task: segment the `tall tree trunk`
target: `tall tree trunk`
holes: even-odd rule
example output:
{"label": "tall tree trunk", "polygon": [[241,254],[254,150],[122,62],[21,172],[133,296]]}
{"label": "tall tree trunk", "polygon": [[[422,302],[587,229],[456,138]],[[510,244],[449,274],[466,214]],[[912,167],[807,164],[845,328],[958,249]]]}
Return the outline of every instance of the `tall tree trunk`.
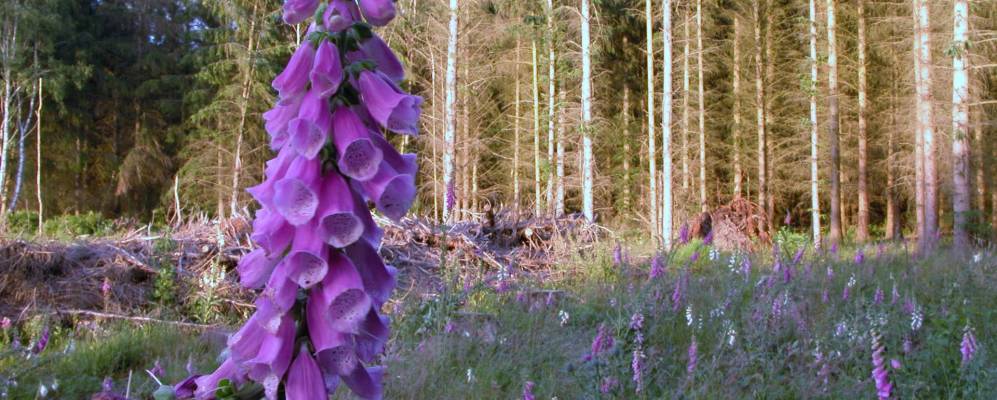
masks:
{"label": "tall tree trunk", "polygon": [[775,81],[775,58],[772,50],[775,12],[770,0],[766,6],[765,52],[765,72],[764,81],[767,86],[764,91],[766,93],[764,107],[766,129],[765,147],[766,167],[766,204],[760,206],[765,208],[768,219],[768,227],[771,232],[775,232],[775,227],[778,220],[775,216],[775,196],[773,192],[775,173],[772,141],[773,135],[772,133],[775,119],[771,111],[771,104],[773,100],[775,91],[769,88]]}
{"label": "tall tree trunk", "polygon": [[532,41],[532,68],[533,90],[533,133],[534,139],[533,143],[534,161],[534,179],[535,189],[534,216],[539,217],[542,215],[540,165],[540,125],[539,102],[539,90],[538,67],[536,40]]}
{"label": "tall tree trunk", "polygon": [[15,62],[17,46],[18,20],[16,14],[11,22],[5,18],[0,47],[0,59],[4,68],[3,73],[4,88],[3,95],[3,109],[2,122],[0,122],[0,218],[6,214],[7,194],[7,173],[9,158],[9,149],[12,138],[11,134],[14,115],[13,106],[13,98],[16,94],[14,71],[12,66]]}
{"label": "tall tree trunk", "polygon": [[554,45],[553,0],[547,0],[546,19],[547,24],[546,39],[548,50],[548,91],[547,95],[548,103],[548,113],[547,120],[548,124],[547,147],[547,179],[545,197],[548,213],[553,213],[552,207],[554,204],[554,192],[555,120],[556,116],[555,87],[556,80],[555,71],[556,54]]}
{"label": "tall tree trunk", "polygon": [[594,175],[594,158],[592,148],[591,132],[592,110],[591,68],[590,51],[590,17],[588,0],[582,0],[581,9],[581,41],[582,73],[581,96],[583,144],[582,166],[583,184],[583,213],[589,222],[594,222],[594,189],[593,185]]}
{"label": "tall tree trunk", "polygon": [[816,4],[816,0],[809,0],[810,77],[810,86],[808,90],[810,99],[810,151],[810,172],[812,240],[816,248],[820,247],[821,237],[818,162],[818,132],[817,97],[818,77]]}
{"label": "tall tree trunk", "polygon": [[658,233],[657,227],[658,219],[657,191],[656,162],[655,129],[654,100],[654,75],[653,24],[652,4],[651,0],[645,0],[646,40],[647,100],[646,98],[647,111],[648,152],[649,170],[649,196],[650,228],[652,237],[656,237]]}
{"label": "tall tree trunk", "polygon": [[662,27],[663,41],[662,78],[662,152],[663,156],[662,169],[662,203],[661,232],[663,248],[667,250],[671,248],[671,243],[673,227],[672,170],[671,140],[672,134],[672,43],[671,0],[662,0]]}
{"label": "tall tree trunk", "polygon": [[442,103],[438,101],[437,92],[435,53],[431,47],[429,50],[430,54],[431,68],[431,91],[432,101],[431,105],[432,117],[431,132],[430,137],[432,156],[432,169],[433,205],[433,218],[436,223],[440,222],[439,198],[438,161],[438,120],[437,105]]}
{"label": "tall tree trunk", "polygon": [[451,224],[454,220],[455,183],[454,178],[455,169],[454,160],[455,153],[456,115],[457,57],[458,25],[458,0],[449,0],[449,12],[447,58],[446,81],[445,121],[443,167],[443,176],[445,191],[443,218],[445,224]]}
{"label": "tall tree trunk", "polygon": [[[896,103],[895,99],[891,103],[890,115],[891,117],[891,123],[888,135],[886,162],[887,181],[885,190],[886,204],[886,212],[885,233],[886,239],[891,240],[895,239],[899,236],[900,228],[900,224],[896,200],[895,188],[896,182],[894,163],[896,151],[895,143],[896,121]],[[891,73],[893,84],[893,93],[896,94],[898,90],[898,86],[896,76]]]}
{"label": "tall tree trunk", "polygon": [[[982,120],[985,114],[982,110],[977,110],[974,122],[974,137],[976,145],[976,152],[970,151],[971,157],[975,159],[975,173],[977,200],[977,208],[982,216],[987,212],[987,195],[988,189],[986,175],[989,157],[989,144],[984,139],[983,121]],[[976,154],[975,157],[971,155]]]}
{"label": "tall tree trunk", "polygon": [[565,168],[564,159],[565,155],[564,136],[564,116],[565,92],[559,83],[558,91],[559,99],[557,108],[558,112],[557,131],[557,141],[556,145],[557,149],[556,164],[556,189],[554,215],[559,217],[564,215],[565,205],[565,185],[564,178]]}
{"label": "tall tree trunk", "polygon": [[470,135],[470,129],[469,110],[470,104],[469,100],[471,91],[469,86],[470,80],[465,55],[465,61],[463,64],[463,93],[459,94],[461,107],[461,119],[460,121],[461,133],[458,140],[461,142],[459,159],[457,164],[460,169],[459,173],[461,185],[458,201],[459,219],[464,220],[470,219],[471,211],[470,207],[471,203],[471,173],[470,168],[472,163],[470,154],[473,144]]}
{"label": "tall tree trunk", "polygon": [[866,54],[866,24],[864,0],[858,0],[858,126],[858,175],[857,179],[858,189],[857,236],[858,242],[863,242],[869,239],[869,204],[867,188],[867,93]]}
{"label": "tall tree trunk", "polygon": [[968,139],[969,135],[969,87],[966,54],[968,50],[968,27],[969,9],[967,0],[955,0],[953,10],[954,23],[953,27],[953,65],[952,110],[952,133],[953,181],[954,243],[957,249],[967,249],[969,245],[968,222],[968,214],[970,210],[969,159]]}
{"label": "tall tree trunk", "polygon": [[253,8],[250,19],[249,34],[244,68],[245,72],[242,83],[242,90],[240,100],[240,116],[236,134],[237,134],[233,165],[233,173],[231,189],[230,214],[234,216],[238,213],[239,184],[242,167],[241,155],[244,138],[244,134],[250,99],[253,80],[252,79],[254,71],[253,54],[255,50],[256,38],[256,23],[258,7],[258,1],[254,1]]}
{"label": "tall tree trunk", "polygon": [[760,12],[760,0],[753,0],[753,7],[754,30],[755,48],[755,65],[756,107],[757,137],[758,177],[758,203],[759,207],[766,207],[767,201],[767,175],[766,125],[764,108],[765,100],[765,93],[763,75],[764,62],[762,57],[763,47],[761,30],[762,28],[762,22]]}
{"label": "tall tree trunk", "polygon": [[690,1],[685,3],[683,30],[683,80],[682,103],[682,181],[683,193],[687,195],[690,187],[690,174],[689,133],[690,96],[691,96],[689,57],[690,59],[690,44],[691,40],[689,24],[691,23]]}
{"label": "tall tree trunk", "polygon": [[[17,203],[20,195],[23,182],[26,154],[26,141],[28,133],[32,128],[36,98],[35,96],[36,92],[32,89],[27,115],[22,121],[18,121],[18,157],[14,180],[14,185],[10,201],[9,212],[16,210]],[[36,50],[35,64],[37,65],[37,52]]]}
{"label": "tall tree trunk", "polygon": [[740,17],[734,16],[733,63],[732,69],[733,81],[732,95],[733,99],[733,125],[732,129],[733,143],[733,160],[734,164],[733,183],[734,188],[733,193],[735,198],[742,196],[743,169],[741,163],[741,139],[740,135],[741,125],[741,118],[740,83],[741,78],[740,71],[740,46],[739,42],[740,34]]}
{"label": "tall tree trunk", "polygon": [[520,111],[521,93],[519,68],[520,62],[520,39],[517,34],[515,54],[514,80],[515,84],[514,119],[514,144],[513,142],[514,151],[512,172],[513,184],[513,203],[514,215],[518,216],[520,211],[521,193],[519,176],[520,162]]}
{"label": "tall tree trunk", "polygon": [[829,109],[828,120],[828,131],[831,155],[830,176],[831,191],[830,196],[831,207],[830,224],[830,240],[833,246],[837,244],[842,240],[841,212],[840,163],[839,133],[840,129],[839,118],[838,82],[837,63],[837,45],[835,29],[836,22],[835,15],[835,0],[827,0],[828,68],[828,103]]}
{"label": "tall tree trunk", "polygon": [[41,166],[42,152],[41,148],[42,142],[42,112],[44,100],[43,93],[43,78],[38,77],[38,107],[36,111],[36,195],[38,211],[38,233],[40,236],[43,232],[44,219],[43,214],[44,209],[42,193],[42,171]]}
{"label": "tall tree trunk", "polygon": [[699,201],[701,212],[708,212],[706,188],[706,166],[705,127],[705,107],[704,84],[703,49],[702,1],[703,0],[697,0],[696,8],[697,64],[698,74],[699,142],[699,156],[698,160],[699,168]]}
{"label": "tall tree trunk", "polygon": [[927,0],[915,0],[917,19],[917,46],[918,72],[921,77],[917,84],[917,124],[921,133],[923,165],[923,193],[924,223],[923,236],[919,238],[919,246],[922,252],[930,250],[934,243],[938,229],[937,188],[934,135],[931,90],[932,85],[931,70],[930,25],[929,6]]}
{"label": "tall tree trunk", "polygon": [[[623,179],[623,207],[625,211],[631,211],[631,192],[630,188],[631,182],[630,162],[631,158],[630,132],[629,128],[630,124],[629,86],[624,82],[623,103],[622,107],[623,121],[623,150],[622,157],[624,174]],[[627,44],[626,39],[624,39],[624,47]]]}

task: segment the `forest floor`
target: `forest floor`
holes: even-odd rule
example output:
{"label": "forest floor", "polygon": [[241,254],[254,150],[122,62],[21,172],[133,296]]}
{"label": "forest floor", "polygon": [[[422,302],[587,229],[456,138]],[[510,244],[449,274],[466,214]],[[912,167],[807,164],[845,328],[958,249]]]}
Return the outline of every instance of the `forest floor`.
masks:
{"label": "forest floor", "polygon": [[[649,244],[627,238],[622,249],[607,239],[561,255],[548,266],[495,272],[499,257],[466,257],[457,252],[441,254],[436,268],[401,268],[401,274],[433,275],[430,280],[403,278],[387,308],[394,329],[382,363],[387,366],[386,399],[522,399],[528,385],[537,399],[750,398],[874,398],[873,336],[880,335],[886,368],[895,398],[997,398],[997,341],[993,340],[997,299],[997,259],[992,248],[959,255],[942,248],[929,257],[915,257],[901,244],[850,246],[833,251],[795,253],[801,245],[776,238],[783,251],[725,252],[695,240],[654,261]],[[14,314],[15,323],[0,333],[0,398],[90,398],[108,377],[115,392],[148,399],[158,385],[145,370],[152,370],[162,382],[177,382],[191,371],[205,373],[215,367],[226,336],[248,313],[239,297],[178,288],[154,277],[141,291],[120,292],[117,283],[91,313],[42,312]],[[207,267],[200,280],[211,288],[235,279],[216,263]],[[127,294],[148,296],[147,305],[108,303],[107,297]],[[37,352],[37,338],[48,329],[50,338],[44,350]],[[176,247],[165,246],[158,250],[176,252]],[[342,388],[336,398],[350,398]]]}

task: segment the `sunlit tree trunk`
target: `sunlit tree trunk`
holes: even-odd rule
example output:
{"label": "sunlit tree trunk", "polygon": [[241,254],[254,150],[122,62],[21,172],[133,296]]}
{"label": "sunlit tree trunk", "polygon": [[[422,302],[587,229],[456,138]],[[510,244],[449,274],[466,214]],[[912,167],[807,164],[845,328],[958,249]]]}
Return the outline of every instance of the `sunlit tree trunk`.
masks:
{"label": "sunlit tree trunk", "polygon": [[3,67],[2,73],[4,82],[2,120],[0,124],[0,217],[6,214],[7,194],[7,185],[6,181],[9,158],[9,147],[12,139],[11,135],[13,120],[13,98],[16,84],[13,67],[16,54],[17,44],[18,20],[15,15],[12,23],[4,17],[4,23],[0,45],[0,61]]}
{"label": "sunlit tree trunk", "polygon": [[542,215],[540,167],[540,131],[539,96],[538,67],[536,41],[532,41],[532,68],[533,90],[533,113],[534,141],[533,145],[534,157],[534,177],[535,189],[534,216],[538,217]]}
{"label": "sunlit tree trunk", "polygon": [[44,101],[43,78],[38,77],[38,107],[36,111],[36,196],[38,211],[38,234],[41,235],[43,231],[44,217],[44,209],[42,193],[42,170],[41,166],[42,154],[42,113]]}
{"label": "sunlit tree trunk", "polygon": [[969,238],[967,227],[970,207],[969,168],[969,152],[968,148],[969,126],[969,78],[965,54],[968,50],[968,27],[969,9],[967,0],[955,0],[953,10],[954,23],[953,27],[953,50],[952,113],[952,136],[953,178],[954,243],[957,249],[966,249],[969,245]]}
{"label": "sunlit tree trunk", "polygon": [[858,191],[857,236],[857,240],[861,242],[869,240],[869,204],[867,188],[867,87],[866,64],[866,22],[864,0],[858,0],[858,126],[858,175],[857,179]]}
{"label": "sunlit tree trunk", "polygon": [[922,251],[928,251],[933,245],[938,227],[937,200],[937,187],[933,120],[931,88],[932,87],[931,68],[930,27],[929,5],[927,0],[915,0],[917,19],[916,31],[918,68],[920,78],[916,84],[917,98],[916,106],[918,130],[921,134],[923,165],[923,191],[924,225],[923,234],[919,239],[919,246]]}
{"label": "sunlit tree trunk", "polygon": [[976,151],[970,151],[971,157],[975,153],[975,172],[977,203],[977,208],[982,215],[987,209],[987,195],[988,189],[987,185],[986,172],[989,157],[988,154],[990,147],[988,143],[984,141],[983,119],[984,113],[981,111],[977,111],[974,121],[974,135]]}
{"label": "sunlit tree trunk", "polygon": [[594,222],[594,189],[593,185],[594,175],[594,162],[591,138],[592,104],[591,75],[590,44],[590,23],[589,4],[588,0],[582,0],[581,9],[581,39],[582,75],[581,95],[583,147],[582,162],[583,188],[583,213],[589,222]]}
{"label": "sunlit tree trunk", "polygon": [[552,207],[554,204],[554,192],[555,138],[555,127],[556,109],[555,94],[556,84],[555,68],[556,58],[554,41],[553,6],[553,0],[547,0],[547,24],[546,39],[548,50],[548,111],[547,120],[548,124],[547,147],[547,177],[545,202],[549,213],[553,212]]}
{"label": "sunlit tree trunk", "polygon": [[254,1],[253,6],[253,10],[251,14],[246,55],[243,66],[244,70],[244,74],[241,89],[240,106],[240,117],[236,132],[236,143],[234,151],[232,184],[231,185],[230,214],[235,216],[238,211],[239,184],[242,167],[242,161],[241,156],[244,138],[245,128],[248,111],[252,85],[253,81],[252,77],[255,69],[253,59],[253,54],[255,50],[256,40],[256,24],[258,5],[258,1]]}
{"label": "sunlit tree trunk", "polygon": [[755,55],[756,117],[757,126],[758,190],[758,203],[759,207],[766,207],[767,201],[767,181],[766,177],[767,169],[766,164],[767,160],[766,141],[766,125],[764,109],[765,99],[765,93],[763,77],[763,72],[764,64],[762,56],[763,47],[761,30],[762,26],[762,22],[760,12],[760,0],[753,0],[753,7]]}
{"label": "sunlit tree trunk", "polygon": [[520,60],[520,40],[517,35],[515,54],[515,65],[514,69],[515,83],[514,122],[514,136],[513,140],[514,154],[512,171],[513,185],[513,204],[514,214],[518,217],[520,211],[521,197],[521,193],[519,176],[520,162],[520,112],[521,90],[519,70]]}
{"label": "sunlit tree trunk", "polygon": [[565,93],[562,87],[558,86],[558,97],[559,95],[557,110],[558,110],[557,133],[556,148],[557,146],[556,167],[556,186],[554,215],[559,217],[563,216],[565,207],[565,189],[564,178],[565,168],[564,159],[565,155],[564,138],[564,115]]}
{"label": "sunlit tree trunk", "polygon": [[430,137],[432,156],[432,169],[433,179],[432,183],[433,189],[433,217],[435,222],[440,223],[439,194],[439,182],[438,178],[439,172],[438,161],[438,120],[439,116],[437,110],[439,102],[437,95],[436,65],[435,60],[435,53],[431,47],[429,50],[431,65],[430,71],[431,75],[431,89],[432,101],[431,105],[432,117],[432,128]]}
{"label": "sunlit tree trunk", "polygon": [[658,207],[657,202],[658,193],[656,185],[657,181],[656,172],[655,118],[654,111],[654,72],[653,29],[652,0],[645,0],[646,40],[647,100],[646,98],[647,111],[648,152],[649,172],[649,196],[650,228],[652,236],[657,236]]}
{"label": "sunlit tree trunk", "polygon": [[817,95],[818,79],[816,0],[809,0],[810,77],[810,85],[808,89],[810,104],[810,174],[812,239],[815,247],[819,248],[821,243],[820,206],[819,197],[818,154],[818,134]]}
{"label": "sunlit tree trunk", "polygon": [[[31,89],[31,95],[28,108],[27,115],[23,120],[17,121],[18,145],[18,156],[16,169],[14,179],[14,184],[9,206],[8,211],[12,212],[16,210],[17,203],[22,189],[25,163],[27,156],[25,152],[26,148],[26,141],[28,133],[31,129],[34,122],[34,115],[33,111],[37,100],[35,96],[37,92]],[[36,51],[35,64],[37,66],[37,49]]]}
{"label": "sunlit tree trunk", "polygon": [[667,250],[671,248],[671,241],[673,228],[672,169],[671,141],[672,135],[672,41],[671,0],[662,0],[662,32],[663,36],[662,83],[662,152],[663,156],[662,169],[662,201],[661,232],[663,248]]}
{"label": "sunlit tree trunk", "polygon": [[470,168],[473,163],[470,152],[473,145],[470,135],[470,126],[469,113],[470,101],[469,101],[471,89],[469,85],[470,82],[465,55],[465,63],[463,63],[463,74],[461,79],[463,79],[463,93],[459,94],[461,107],[460,133],[458,141],[460,142],[460,151],[457,164],[459,168],[459,181],[461,185],[460,194],[457,199],[459,220],[465,220],[469,219],[471,211],[471,173]]}
{"label": "sunlit tree trunk", "polygon": [[689,65],[691,36],[689,25],[691,23],[689,2],[686,2],[683,18],[683,80],[682,103],[682,181],[683,193],[687,194],[690,186],[689,130],[690,98],[691,93],[690,88],[690,70]]}
{"label": "sunlit tree trunk", "polygon": [[453,223],[453,201],[455,197],[454,178],[455,167],[454,160],[456,125],[456,113],[457,55],[458,25],[458,0],[449,0],[449,14],[446,79],[445,121],[443,167],[443,176],[445,191],[444,199],[443,216],[444,223]]}
{"label": "sunlit tree trunk", "polygon": [[837,66],[837,52],[835,8],[835,0],[827,0],[827,5],[828,65],[828,103],[829,109],[828,120],[828,131],[831,157],[830,174],[830,201],[831,205],[830,226],[830,240],[832,244],[838,244],[842,238],[841,215],[840,177],[839,120],[838,79]]}
{"label": "sunlit tree trunk", "polygon": [[733,61],[732,71],[733,79],[732,89],[733,105],[733,125],[732,129],[733,143],[733,167],[734,171],[733,176],[733,191],[734,197],[742,197],[742,192],[743,170],[741,163],[741,139],[740,135],[741,125],[741,117],[740,82],[741,78],[740,71],[740,46],[739,42],[740,34],[740,18],[734,15]]}
{"label": "sunlit tree trunk", "polygon": [[696,33],[697,39],[698,92],[699,122],[699,198],[701,212],[708,212],[706,185],[706,170],[705,123],[705,107],[704,84],[703,49],[702,1],[703,0],[697,0],[696,17],[697,29]]}
{"label": "sunlit tree trunk", "polygon": [[775,25],[774,20],[775,11],[770,1],[766,6],[765,53],[764,58],[765,68],[764,82],[766,86],[765,91],[764,116],[766,135],[765,139],[766,181],[766,194],[767,202],[759,205],[766,209],[768,228],[774,233],[775,225],[778,220],[775,215],[775,195],[772,188],[775,179],[773,150],[772,141],[773,135],[772,133],[775,119],[771,111],[771,106],[774,96],[774,91],[769,88],[775,81],[775,59],[772,48],[774,42],[773,33]]}
{"label": "sunlit tree trunk", "polygon": [[[898,211],[896,201],[896,193],[895,189],[896,181],[896,170],[894,167],[894,163],[896,152],[896,110],[895,101],[891,103],[891,124],[888,133],[887,153],[886,158],[886,167],[887,179],[885,191],[886,201],[886,212],[885,233],[886,239],[891,240],[899,236],[900,228]],[[897,94],[898,86],[896,76],[891,74],[893,81],[894,94]]]}
{"label": "sunlit tree trunk", "polygon": [[[629,128],[630,123],[629,86],[624,84],[622,112],[623,116],[623,152],[622,156],[624,174],[623,179],[623,208],[628,211],[631,210],[631,192],[630,188],[631,180],[630,163],[631,157],[630,132]],[[627,44],[626,39],[624,39],[624,46]]]}

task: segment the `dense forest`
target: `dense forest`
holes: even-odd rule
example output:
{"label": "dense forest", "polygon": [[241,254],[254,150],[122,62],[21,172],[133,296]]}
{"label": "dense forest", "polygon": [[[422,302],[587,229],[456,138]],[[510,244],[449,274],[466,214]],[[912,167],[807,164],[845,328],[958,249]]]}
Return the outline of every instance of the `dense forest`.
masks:
{"label": "dense forest", "polygon": [[[697,215],[741,195],[763,206],[773,231],[788,226],[838,238],[928,237],[957,230],[956,240],[986,238],[997,204],[992,141],[997,132],[997,4],[989,1],[763,0],[536,2],[479,0],[464,2],[399,1],[397,22],[378,30],[409,70],[403,87],[423,97],[421,136],[392,138],[403,151],[416,149],[420,155],[419,196],[414,213],[431,218],[476,219],[497,208],[533,216],[583,212],[600,221],[617,221],[645,227],[661,238]],[[262,116],[277,98],[269,83],[304,37],[307,26],[282,24],[278,0],[9,0],[0,5],[3,121],[0,166],[0,212],[43,211],[44,216],[91,211],[146,220],[204,213],[222,217],[256,207],[243,189],[262,180],[263,162],[270,158]],[[453,213],[446,209],[449,190],[453,190]]]}

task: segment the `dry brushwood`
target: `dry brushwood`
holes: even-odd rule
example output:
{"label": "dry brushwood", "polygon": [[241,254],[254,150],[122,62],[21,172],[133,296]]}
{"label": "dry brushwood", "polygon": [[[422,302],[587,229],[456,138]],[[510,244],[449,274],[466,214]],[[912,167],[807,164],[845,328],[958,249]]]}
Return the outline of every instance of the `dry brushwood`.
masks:
{"label": "dry brushwood", "polygon": [[770,244],[771,237],[767,227],[767,217],[765,211],[756,204],[742,197],[737,197],[727,204],[712,211],[698,215],[691,224],[690,234],[694,237],[704,238],[711,235],[714,247],[724,250],[750,250],[756,245]]}

